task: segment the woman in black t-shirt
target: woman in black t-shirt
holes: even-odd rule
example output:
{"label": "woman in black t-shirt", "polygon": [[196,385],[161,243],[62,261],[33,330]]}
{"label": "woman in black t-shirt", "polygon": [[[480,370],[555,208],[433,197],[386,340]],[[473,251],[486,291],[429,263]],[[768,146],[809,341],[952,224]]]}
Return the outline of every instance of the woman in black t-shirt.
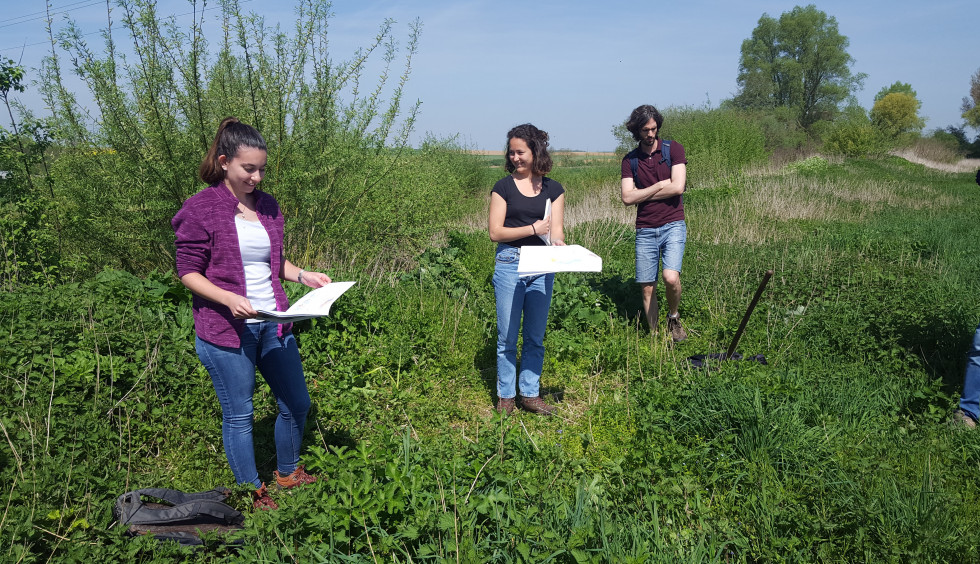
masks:
{"label": "woman in black t-shirt", "polygon": [[[548,151],[548,134],[529,123],[513,127],[508,133],[506,169],[511,174],[497,182],[492,189],[489,217],[489,233],[491,240],[497,243],[493,281],[496,300],[498,334],[497,345],[497,411],[509,414],[515,409],[518,384],[521,395],[521,407],[531,412],[552,416],[556,409],[540,398],[540,381],[544,356],[543,342],[555,275],[518,276],[517,269],[521,247],[533,245],[564,245],[563,217],[565,197],[562,185],[545,176],[551,169],[552,161]],[[517,369],[517,342],[523,316],[523,341],[519,379]],[[550,202],[550,214],[545,215]]]}

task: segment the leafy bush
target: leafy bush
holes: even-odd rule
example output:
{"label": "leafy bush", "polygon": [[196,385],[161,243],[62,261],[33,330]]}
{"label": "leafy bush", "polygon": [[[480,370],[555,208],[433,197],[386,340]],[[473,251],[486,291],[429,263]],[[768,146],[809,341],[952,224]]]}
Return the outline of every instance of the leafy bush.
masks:
{"label": "leafy bush", "polygon": [[831,153],[850,157],[868,157],[879,156],[887,152],[888,144],[876,128],[869,121],[861,120],[849,120],[834,125],[834,126],[825,138],[824,148]]}
{"label": "leafy bush", "polygon": [[[241,13],[237,3],[222,4],[220,16],[229,31],[210,46],[197,19],[185,30],[163,20],[152,3],[124,0],[119,6],[123,24],[112,32],[127,36],[137,57],[115,58],[113,42],[102,55],[90,48],[77,28],[70,22],[62,32],[62,42],[74,69],[91,91],[99,118],[88,123],[63,84],[58,64],[63,54],[55,51],[42,79],[44,96],[55,113],[53,120],[59,156],[51,171],[52,206],[64,220],[62,253],[83,270],[108,265],[142,273],[172,265],[170,220],[185,198],[203,187],[193,179],[221,118],[232,114],[257,127],[267,139],[270,159],[263,188],[277,197],[286,216],[288,256],[307,266],[355,258],[396,264],[416,254],[438,228],[461,215],[463,198],[432,204],[448,188],[465,195],[485,185],[484,168],[449,141],[428,140],[416,151],[407,146],[419,103],[408,105],[402,98],[418,43],[420,23],[410,25],[405,46],[398,44],[394,22],[385,20],[371,43],[344,62],[323,50],[330,18],[329,4],[319,0],[302,1],[295,32],[266,28],[261,18]],[[377,55],[384,64],[372,90],[363,93],[365,67]],[[401,76],[394,76],[391,66],[402,64]]]}
{"label": "leafy bush", "polygon": [[828,170],[830,165],[825,158],[818,156],[814,156],[803,160],[790,163],[784,167],[787,170],[806,175],[814,175],[823,173]]}
{"label": "leafy bush", "polygon": [[[758,123],[752,120],[747,114],[725,109],[701,109],[689,107],[671,107],[660,111],[664,116],[664,124],[660,136],[664,139],[674,139],[683,144],[688,161],[687,178],[689,186],[701,186],[740,171],[747,167],[765,162],[768,157],[763,132]],[[637,145],[623,123],[614,128],[614,133],[620,141],[617,151],[624,154]]]}
{"label": "leafy bush", "polygon": [[913,133],[917,135],[924,126],[924,120],[917,115],[920,103],[913,94],[895,92],[886,95],[875,102],[870,114],[872,124],[888,137],[897,138]]}
{"label": "leafy bush", "polygon": [[764,135],[766,149],[774,153],[798,153],[804,151],[811,142],[811,137],[803,127],[797,122],[794,111],[790,108],[784,106],[764,110],[760,109],[746,111],[745,115],[760,127]]}

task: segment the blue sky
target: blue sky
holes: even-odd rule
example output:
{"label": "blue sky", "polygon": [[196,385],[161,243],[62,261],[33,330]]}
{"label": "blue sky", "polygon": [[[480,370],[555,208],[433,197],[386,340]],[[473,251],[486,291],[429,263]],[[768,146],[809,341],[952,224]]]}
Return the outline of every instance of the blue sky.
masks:
{"label": "blue sky", "polygon": [[[397,20],[396,37],[405,40],[411,20],[422,20],[422,36],[405,97],[423,101],[414,140],[430,133],[441,138],[458,134],[459,141],[472,149],[501,149],[507,129],[528,121],[550,132],[553,148],[602,151],[616,148],[610,130],[638,104],[651,103],[663,109],[673,106],[714,106],[735,93],[740,47],[765,12],[774,17],[805,3],[766,1],[645,3],[616,0],[602,2],[481,0],[335,0],[330,35],[332,58],[343,60],[372,39],[384,18]],[[970,76],[980,68],[980,3],[975,0],[898,1],[831,1],[814,2],[816,7],[837,19],[840,33],[849,37],[853,71],[869,75],[857,100],[867,109],[880,89],[897,81],[910,83],[920,98],[928,129],[962,124],[959,104],[968,93]],[[42,18],[43,2],[0,0],[0,56],[18,60],[27,68],[36,67],[49,48]],[[106,23],[105,0],[50,0],[59,27],[67,16],[77,21],[92,46],[100,45],[99,31]],[[287,29],[293,20],[293,1],[242,0],[242,9],[263,15],[269,25],[280,21]],[[178,25],[190,21],[188,0],[158,0],[160,13],[177,15]],[[36,112],[43,113],[29,93],[18,97]]]}

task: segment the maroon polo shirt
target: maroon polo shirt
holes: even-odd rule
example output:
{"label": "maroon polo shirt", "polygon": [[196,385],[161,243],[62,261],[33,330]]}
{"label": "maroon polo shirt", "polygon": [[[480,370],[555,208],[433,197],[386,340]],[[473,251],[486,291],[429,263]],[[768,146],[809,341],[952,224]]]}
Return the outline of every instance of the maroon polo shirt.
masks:
{"label": "maroon polo shirt", "polygon": [[[670,178],[671,172],[666,162],[662,163],[662,141],[658,140],[657,148],[651,155],[647,155],[638,147],[624,157],[621,164],[621,178],[632,178],[632,173],[630,165],[630,158],[634,156],[638,157],[638,169],[637,176],[634,181],[637,188],[644,188],[652,185],[661,180]],[[678,195],[667,199],[642,202],[637,205],[636,228],[657,228],[672,222],[684,220],[683,195]],[[672,165],[687,164],[684,147],[676,141],[670,141],[670,154]]]}

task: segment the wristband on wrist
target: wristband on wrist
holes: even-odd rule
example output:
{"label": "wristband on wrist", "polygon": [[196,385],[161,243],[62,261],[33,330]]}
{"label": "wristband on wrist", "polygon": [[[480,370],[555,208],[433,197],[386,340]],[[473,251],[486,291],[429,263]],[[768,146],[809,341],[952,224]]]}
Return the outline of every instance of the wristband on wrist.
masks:
{"label": "wristband on wrist", "polygon": [[532,229],[532,234],[535,235],[536,235],[536,231],[534,227],[534,223],[530,224],[530,225]]}
{"label": "wristband on wrist", "polygon": [[302,284],[302,277],[303,275],[306,271],[302,269],[300,269],[297,275],[297,282]]}

